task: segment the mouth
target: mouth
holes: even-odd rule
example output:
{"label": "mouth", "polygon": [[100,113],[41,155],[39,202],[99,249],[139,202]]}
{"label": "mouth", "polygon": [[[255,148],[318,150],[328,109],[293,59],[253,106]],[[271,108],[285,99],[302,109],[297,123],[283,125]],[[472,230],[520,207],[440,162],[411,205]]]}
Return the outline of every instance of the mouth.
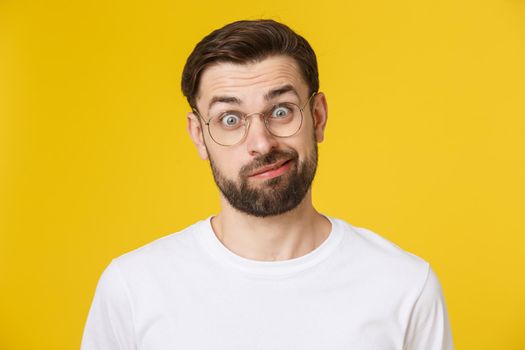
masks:
{"label": "mouth", "polygon": [[269,165],[259,168],[249,174],[249,178],[264,179],[268,179],[276,177],[281,175],[289,169],[292,162],[291,159],[284,159],[279,161],[278,161]]}

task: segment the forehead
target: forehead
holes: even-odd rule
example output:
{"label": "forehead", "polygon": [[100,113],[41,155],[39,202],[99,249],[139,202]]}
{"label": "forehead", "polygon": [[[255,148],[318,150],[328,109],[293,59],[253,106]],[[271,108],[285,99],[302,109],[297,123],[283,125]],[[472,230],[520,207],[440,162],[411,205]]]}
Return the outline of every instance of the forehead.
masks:
{"label": "forehead", "polygon": [[209,67],[202,73],[200,81],[199,92],[197,96],[197,103],[205,103],[215,96],[220,95],[236,96],[241,100],[262,96],[267,92],[274,88],[287,85],[291,85],[299,95],[305,96],[308,92],[307,85],[300,72],[298,65],[292,57],[282,56],[272,56],[258,62],[243,64],[238,64],[227,62],[220,62]]}

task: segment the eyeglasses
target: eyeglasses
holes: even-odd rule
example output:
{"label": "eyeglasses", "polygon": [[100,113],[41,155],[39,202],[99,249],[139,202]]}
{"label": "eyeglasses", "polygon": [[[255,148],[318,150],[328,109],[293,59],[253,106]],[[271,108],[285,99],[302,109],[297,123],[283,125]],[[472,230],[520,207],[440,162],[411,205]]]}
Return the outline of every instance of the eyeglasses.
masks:
{"label": "eyeglasses", "polygon": [[193,111],[203,120],[205,125],[207,125],[209,134],[213,141],[222,146],[232,146],[241,142],[247,134],[250,122],[250,117],[257,115],[263,118],[264,124],[269,133],[274,136],[283,138],[293,136],[300,130],[303,120],[303,111],[316,93],[315,91],[308,99],[306,103],[301,107],[294,103],[288,102],[283,102],[275,105],[263,112],[259,112],[247,114],[234,110],[224,111],[217,115],[210,117],[207,122],[194,107]]}

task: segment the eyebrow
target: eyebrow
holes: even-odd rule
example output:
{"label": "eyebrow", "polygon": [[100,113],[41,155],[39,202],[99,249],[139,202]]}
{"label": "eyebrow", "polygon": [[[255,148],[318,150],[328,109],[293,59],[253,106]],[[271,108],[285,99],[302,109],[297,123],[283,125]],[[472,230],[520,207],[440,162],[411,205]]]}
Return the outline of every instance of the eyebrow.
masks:
{"label": "eyebrow", "polygon": [[299,99],[299,95],[296,90],[292,85],[288,84],[281,87],[271,90],[267,93],[264,96],[267,101],[269,101],[286,93],[291,92]]}
{"label": "eyebrow", "polygon": [[[296,90],[292,85],[288,84],[271,90],[264,95],[265,101],[269,101],[286,93],[291,92],[299,99],[299,95]],[[226,103],[239,105],[243,102],[237,97],[224,95],[225,96],[214,96],[210,101],[208,106],[208,110],[210,110],[212,105],[216,103]]]}
{"label": "eyebrow", "polygon": [[232,96],[214,96],[210,101],[209,105],[208,106],[208,111],[210,110],[212,105],[216,103],[227,103],[240,105],[241,104],[241,100],[239,98]]}

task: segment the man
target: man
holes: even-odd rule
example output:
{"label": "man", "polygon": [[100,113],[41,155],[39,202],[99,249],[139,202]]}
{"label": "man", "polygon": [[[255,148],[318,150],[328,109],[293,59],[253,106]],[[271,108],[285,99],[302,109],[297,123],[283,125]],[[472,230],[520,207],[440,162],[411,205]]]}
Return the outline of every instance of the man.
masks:
{"label": "man", "polygon": [[452,350],[451,334],[445,306],[438,280],[426,262],[402,250],[375,234],[317,212],[312,205],[311,186],[317,163],[317,143],[323,140],[327,117],[327,104],[324,94],[320,92],[315,54],[306,40],[284,25],[270,20],[235,22],[215,31],[203,39],[189,56],[183,73],[182,88],[192,110],[188,115],[188,130],[201,158],[209,160],[213,175],[221,194],[221,211],[216,215],[116,259],[110,264],[100,279],[84,332],[82,350],[151,349],[288,350],[292,349],[413,350]]}

